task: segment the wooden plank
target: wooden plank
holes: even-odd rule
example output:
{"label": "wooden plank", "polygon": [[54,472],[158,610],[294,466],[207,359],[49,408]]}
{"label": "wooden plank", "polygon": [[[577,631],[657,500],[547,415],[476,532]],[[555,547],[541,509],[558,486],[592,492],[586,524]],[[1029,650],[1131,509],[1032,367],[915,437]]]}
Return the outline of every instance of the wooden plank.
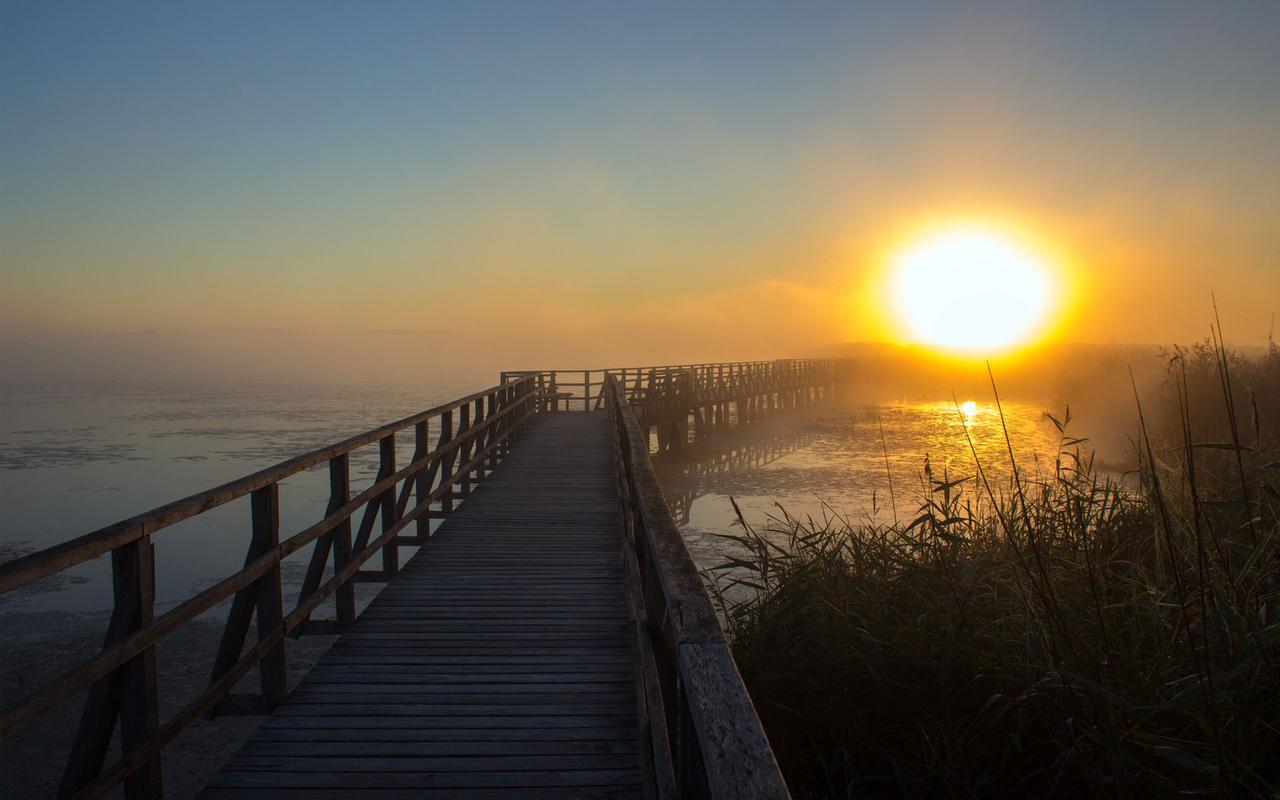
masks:
{"label": "wooden plank", "polygon": [[739,798],[787,798],[789,793],[768,741],[764,734],[750,699],[742,689],[742,681],[724,641],[684,644],[679,654],[691,725],[698,730],[699,761],[706,771],[706,777],[716,796]]}
{"label": "wooden plank", "polygon": [[519,704],[554,703],[606,703],[629,702],[628,692],[634,688],[634,682],[600,681],[596,682],[582,681],[575,682],[497,681],[486,683],[451,683],[393,681],[383,676],[381,680],[356,682],[324,682],[317,679],[294,692],[293,699],[301,703],[391,702]]}
{"label": "wooden plank", "polygon": [[[627,560],[637,616],[663,635],[649,637],[641,642],[652,647],[652,661],[646,653],[643,663],[646,685],[658,687],[648,705],[651,716],[665,715],[679,796],[787,800],[790,796],[760,722],[734,664],[710,600],[660,490],[648,456],[648,441],[616,382],[610,381],[607,388],[620,474],[625,484],[620,493],[628,535],[635,538],[634,564]],[[759,395],[752,395],[747,405],[755,404],[755,413],[764,413]]]}
{"label": "wooden plank", "polygon": [[[314,731],[314,720],[351,721],[332,730],[385,730],[378,718],[415,730],[490,730],[494,724],[534,730],[528,722],[570,721],[567,730],[585,726],[584,719],[641,733],[634,659],[625,654],[636,630],[661,629],[663,636],[653,642],[667,690],[680,674],[672,738],[678,737],[685,789],[721,795],[730,784],[718,777],[734,769],[732,730],[708,749],[707,738],[719,736],[712,707],[752,735],[754,716],[730,661],[714,660],[712,678],[681,660],[689,647],[724,644],[660,492],[650,489],[648,428],[656,424],[670,448],[686,442],[692,416],[695,438],[718,422],[717,410],[736,400],[739,423],[786,406],[789,397],[806,406],[825,396],[832,362],[753,362],[726,371],[712,364],[650,370],[650,389],[645,393],[650,414],[642,430],[613,374],[583,372],[583,407],[589,408],[595,384],[620,423],[621,429],[603,423],[602,414],[556,414],[529,431],[533,407],[547,401],[554,406],[556,375],[544,373],[448,404],[465,419],[458,435],[445,436],[434,453],[425,452],[429,413],[347,440],[380,441],[382,463],[375,484],[348,501],[349,485],[333,493],[324,520],[281,542],[276,480],[245,490],[251,493],[254,540],[243,570],[152,622],[147,600],[146,622],[68,675],[64,684],[39,691],[0,719],[1,734],[71,691],[98,683],[138,700],[120,711],[125,756],[88,788],[90,796],[126,778],[130,796],[158,785],[158,751],[256,665],[261,669],[264,694],[272,703],[284,697],[284,637],[336,590],[351,598],[351,583],[361,565],[380,550],[384,553],[383,571],[361,573],[361,579],[392,580],[399,566],[400,544],[422,545],[402,575],[331,652],[334,661],[304,682],[278,718]],[[154,710],[154,643],[210,604],[236,593],[220,664],[209,689],[160,728]],[[7,581],[21,583],[57,561],[81,556],[110,542],[109,549],[149,541],[145,537],[177,520],[163,514],[118,524],[110,536],[21,559],[0,571],[0,592]],[[310,543],[317,542],[298,607],[286,617],[280,604],[280,561]],[[241,492],[214,496],[207,492],[156,511],[190,516],[244,495],[245,480],[233,482]],[[626,493],[626,530],[637,532],[636,567],[623,575],[618,487]],[[412,424],[416,430],[413,463],[395,470],[394,433]],[[638,582],[639,608],[655,611],[643,626],[620,599],[624,581]],[[613,434],[618,429],[627,452],[626,481],[615,483]],[[456,498],[468,500],[434,537],[427,536],[429,519],[446,516]],[[244,636],[255,606],[260,638],[243,659]],[[334,577],[322,584],[328,553],[340,549],[346,528],[346,558],[335,555]],[[351,542],[351,513],[365,507],[357,542]],[[337,602],[337,622],[350,622],[355,603]],[[327,451],[332,469],[350,448]],[[513,447],[510,433],[528,436],[530,446]],[[383,534],[371,542],[374,516],[381,516]],[[417,537],[401,536],[406,525],[417,523]],[[509,456],[501,471],[494,470],[499,455]],[[303,468],[297,458],[276,467]],[[786,796],[769,787],[758,796]],[[181,505],[200,496],[202,506]]]}
{"label": "wooden plank", "polygon": [[585,681],[605,680],[605,676],[613,676],[613,680],[631,680],[632,674],[631,662],[585,663],[575,661],[558,664],[521,663],[515,664],[473,664],[467,671],[459,672],[457,664],[393,664],[361,663],[359,669],[352,669],[351,662],[316,667],[310,673],[320,680],[327,676],[350,682],[362,682],[373,676],[378,680],[394,681],[399,676],[411,676],[423,681],[444,682],[451,684],[472,684],[489,681],[498,676],[518,676],[518,680],[537,681],[556,681],[561,676],[575,676]]}
{"label": "wooden plank", "polygon": [[[357,706],[340,712],[352,720],[375,702],[377,713],[407,724],[460,725],[460,721],[579,720],[582,715],[636,728],[635,695],[634,673],[607,669],[577,670],[574,664],[625,665],[629,612],[617,599],[622,576],[616,549],[621,543],[608,430],[598,414],[566,415],[533,431],[539,446],[512,448],[511,432],[527,433],[535,404],[554,399],[556,376],[550,373],[550,394],[543,374],[452,402],[118,524],[63,547],[2,565],[0,591],[107,550],[124,548],[175,522],[250,493],[254,538],[244,569],[152,622],[148,607],[145,623],[69,674],[60,686],[43,689],[0,719],[3,734],[68,693],[113,676],[103,687],[141,699],[121,712],[125,756],[87,789],[92,796],[127,778],[131,796],[145,792],[161,749],[196,716],[209,708],[255,665],[261,670],[264,698],[274,703],[284,696],[284,637],[304,623],[319,603],[337,591],[337,623],[349,623],[355,612],[351,582],[362,564],[381,549],[385,561],[380,574],[363,573],[365,580],[395,576],[404,526],[416,523],[424,558],[411,561],[403,584],[421,589],[390,594],[334,653],[335,672],[318,671],[314,685],[303,684],[294,699],[299,708]],[[200,611],[235,593],[239,601],[211,687],[161,727],[155,721],[153,644]],[[350,450],[378,440],[383,463],[374,485],[349,500],[349,479],[333,492],[324,520],[280,541],[278,480],[329,458],[332,482]],[[663,387],[689,398],[700,431],[708,412],[705,389],[709,368],[695,366],[664,370]],[[304,591],[292,613],[283,614],[280,585],[281,560],[316,541]],[[425,453],[429,418],[456,410],[468,418],[460,435],[445,437],[435,453]],[[342,680],[354,651],[376,664],[390,653],[407,660],[389,664],[434,665],[435,670],[385,670]],[[761,411],[771,408],[774,394],[761,378],[772,366],[766,363],[738,370],[753,382],[739,394]],[[432,550],[427,520],[444,515],[459,496],[467,498],[447,546]],[[416,446],[411,465],[395,470],[394,435],[412,424]],[[583,405],[589,409],[594,388],[614,378],[583,371]],[[689,410],[675,404],[671,436],[686,439]],[[255,606],[260,641],[239,657]],[[471,672],[464,681],[439,681],[443,665]],[[363,505],[365,513],[356,542],[351,542],[351,514]],[[484,666],[539,665],[547,668],[484,672]],[[323,581],[329,551],[335,552],[334,578]],[[375,514],[382,518],[382,536],[370,541]],[[453,615],[434,613],[440,602],[457,604]],[[511,455],[509,468],[495,473],[498,455]],[[395,698],[394,713],[382,707],[384,698]],[[422,496],[438,473],[440,486]],[[513,662],[513,652],[531,659]],[[443,657],[477,660],[440,662]]]}
{"label": "wooden plank", "polygon": [[517,703],[447,703],[407,702],[380,704],[374,709],[365,698],[349,698],[347,702],[301,702],[282,705],[273,715],[278,716],[342,716],[375,713],[380,716],[399,717],[431,717],[540,716],[600,716],[615,717],[635,714],[634,703],[630,700],[607,703],[577,702]]}
{"label": "wooden plank", "polygon": [[480,773],[460,772],[405,772],[395,773],[361,772],[291,772],[280,769],[258,771],[222,771],[211,785],[220,787],[299,788],[315,789],[326,788],[372,789],[380,791],[393,788],[462,788],[474,786],[521,790],[531,787],[566,786],[636,786],[640,780],[640,771],[636,769],[509,771]]}
{"label": "wooden plank", "polygon": [[[510,800],[513,791],[509,788],[451,787],[442,789],[422,788],[391,788],[381,787],[376,790],[271,787],[267,788],[239,787],[234,788],[212,787],[201,796],[216,800],[235,798],[246,800],[343,800],[354,796],[380,800]],[[518,796],[523,800],[637,800],[645,796],[639,787],[596,786],[574,786],[570,787],[519,787]]]}
{"label": "wooden plank", "polygon": [[[96,657],[66,672],[0,716],[0,738],[7,738],[19,727],[55,704],[90,686],[145,650],[180,626],[230,596],[238,593],[240,602],[234,603],[219,651],[220,655],[243,648],[243,634],[249,623],[255,582],[269,571],[277,569],[280,561],[346,521],[361,505],[370,503],[382,492],[418,467],[412,465],[366,489],[329,517],[254,557],[254,542],[250,543],[250,553],[242,570],[188,599],[156,619],[154,623],[133,632],[113,644],[106,645]],[[334,577],[312,595],[299,599],[298,606],[289,616],[303,618],[320,602],[351,579],[355,569],[371,557],[373,548],[361,548],[353,557],[356,562],[337,570]],[[4,569],[14,566],[14,587],[29,582],[28,567],[47,563],[36,557],[47,554],[56,560],[70,557],[64,548],[52,548],[39,554],[6,563]],[[225,675],[226,661],[215,662],[211,687],[225,683],[218,675]],[[111,545],[117,549],[126,546],[143,534],[136,531]],[[397,524],[397,529],[427,510],[421,504]],[[503,415],[525,410],[527,401],[502,410]],[[458,443],[452,440],[440,454],[455,452]],[[388,542],[386,534],[378,540],[379,547]],[[222,504],[211,500],[203,510]],[[527,424],[527,412],[519,424]],[[427,461],[436,458],[436,454],[428,454]],[[0,592],[14,588],[0,586]]]}
{"label": "wooden plank", "polygon": [[[396,743],[405,746],[430,746],[446,748],[448,752],[479,752],[485,743],[504,743],[517,742],[532,743],[567,742],[569,751],[581,747],[608,747],[629,748],[634,746],[634,731],[625,725],[561,727],[536,725],[474,728],[462,727],[342,727],[341,720],[334,720],[334,725],[317,728],[293,726],[270,726],[271,736],[262,746],[269,747],[291,743],[313,743],[353,754],[365,748],[377,747],[379,743]],[[470,744],[480,744],[480,748],[468,750]],[[387,752],[396,752],[396,747],[389,747]]]}
{"label": "wooden plank", "polygon": [[[293,715],[277,712],[259,729],[265,736],[280,729],[333,731],[340,730],[387,730],[400,731],[421,730],[444,731],[497,730],[560,730],[606,729],[612,731],[624,731],[631,737],[635,737],[634,714],[602,714],[578,715],[566,713],[552,713],[551,709],[539,714],[510,714],[434,716],[420,716],[402,715],[393,717],[382,713],[373,714],[366,709],[363,716],[359,710],[349,713],[319,713],[325,709],[311,709],[311,713]],[[465,734],[458,732],[457,738],[465,738]],[[355,739],[362,738],[360,733]]]}
{"label": "wooden plank", "polygon": [[539,755],[633,755],[638,752],[638,746],[631,737],[600,741],[581,739],[567,743],[544,738],[527,730],[523,739],[499,739],[460,741],[453,738],[434,741],[386,739],[355,741],[327,741],[311,739],[285,741],[278,736],[272,741],[254,743],[241,750],[241,754],[248,756],[282,757],[286,756],[351,758],[356,757],[433,757]]}
{"label": "wooden plank", "polygon": [[[550,416],[531,429],[491,476],[483,479],[497,440],[489,434],[457,449],[458,463],[444,461],[440,481],[458,481],[465,499],[394,576],[381,572],[388,585],[215,780],[205,796],[230,797],[246,789],[377,792],[407,789],[450,791],[480,787],[517,793],[560,787],[598,787],[605,796],[641,796],[643,764],[631,640],[633,624],[623,587],[621,539],[607,421],[601,413]],[[455,409],[472,431],[490,418],[478,403]],[[454,501],[450,494],[435,490],[445,509]],[[574,788],[570,796],[591,796]]]}
{"label": "wooden plank", "polygon": [[508,753],[490,755],[472,754],[431,756],[423,755],[406,757],[370,754],[352,757],[335,756],[313,756],[290,753],[275,755],[238,754],[228,764],[227,771],[245,772],[256,771],[306,773],[342,773],[348,775],[375,773],[386,776],[402,773],[451,773],[458,776],[459,782],[470,782],[475,776],[466,773],[493,773],[533,771],[636,770],[636,754],[576,754]]}

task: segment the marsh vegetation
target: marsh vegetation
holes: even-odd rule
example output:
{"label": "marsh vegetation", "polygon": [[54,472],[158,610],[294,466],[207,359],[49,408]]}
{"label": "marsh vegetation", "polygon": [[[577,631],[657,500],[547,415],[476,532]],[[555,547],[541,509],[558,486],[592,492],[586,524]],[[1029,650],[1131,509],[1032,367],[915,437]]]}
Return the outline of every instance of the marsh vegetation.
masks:
{"label": "marsh vegetation", "polygon": [[897,515],[852,519],[835,511],[799,518],[781,508],[764,527],[741,520],[715,576],[739,666],[793,791],[799,797],[1151,797],[1185,793],[1230,797],[1271,796],[1280,789],[1280,376],[1280,353],[1274,344],[1256,357],[1232,354],[1215,338],[1201,346],[1167,351],[1165,380],[1134,395],[1133,472],[1124,479],[1096,468],[1088,439],[1076,436],[1069,411],[1047,415],[1060,433],[1059,457],[1048,469],[1022,469],[1011,441],[1002,465],[975,460],[963,475],[924,463],[914,506],[898,487]]}

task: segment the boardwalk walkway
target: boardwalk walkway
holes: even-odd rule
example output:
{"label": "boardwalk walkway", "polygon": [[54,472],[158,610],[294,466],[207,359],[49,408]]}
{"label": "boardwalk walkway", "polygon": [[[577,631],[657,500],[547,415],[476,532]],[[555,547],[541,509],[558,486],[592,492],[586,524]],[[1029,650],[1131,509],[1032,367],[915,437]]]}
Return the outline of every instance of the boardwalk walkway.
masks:
{"label": "boardwalk walkway", "polygon": [[[90,800],[122,790],[127,800],[163,800],[165,748],[209,712],[274,711],[204,791],[203,798],[459,797],[643,797],[655,800],[788,800],[789,793],[711,601],[652,468],[651,445],[672,453],[718,429],[751,424],[776,411],[803,408],[835,396],[852,363],[833,359],[788,360],[504,373],[499,383],[116,522],[49,548],[0,563],[0,597],[109,556],[113,601],[101,650],[0,708],[0,741],[31,730],[30,722],[69,702],[80,707],[57,796]],[[157,536],[216,509],[245,516],[244,567],[171,606],[156,609]],[[157,645],[224,603],[227,616],[204,690],[175,699],[174,681],[160,680]],[[343,631],[319,664],[289,694],[287,665],[292,635]],[[325,506],[282,510],[281,485],[327,467],[329,491]],[[389,581],[357,619],[354,586],[365,579]],[[284,571],[306,563],[305,578],[288,605],[282,590]],[[377,457],[373,482],[353,491],[351,471]],[[402,547],[420,548],[402,568]]]}
{"label": "boardwalk walkway", "polygon": [[202,798],[436,797],[638,797],[644,794],[636,669],[621,556],[622,545],[607,414],[595,412],[550,415],[525,436],[490,478],[481,483],[376,598],[322,660],[203,792]]}

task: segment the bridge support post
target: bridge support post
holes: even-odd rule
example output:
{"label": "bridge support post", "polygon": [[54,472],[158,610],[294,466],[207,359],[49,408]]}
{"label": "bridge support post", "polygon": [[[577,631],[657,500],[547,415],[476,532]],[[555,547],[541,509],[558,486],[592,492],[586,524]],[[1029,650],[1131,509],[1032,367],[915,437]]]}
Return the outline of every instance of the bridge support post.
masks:
{"label": "bridge support post", "polygon": [[[346,452],[330,460],[330,507],[335,510],[346,504],[350,496],[349,456]],[[334,570],[335,574],[340,572],[350,563],[352,556],[352,528],[350,515],[333,531]],[[354,623],[356,616],[354,586],[353,581],[347,581],[338,587],[335,593],[336,618],[340,627],[344,627]]]}
{"label": "bridge support post", "polygon": [[[451,482],[452,482],[453,465],[457,456],[457,449],[450,449],[448,453],[443,457],[439,472],[440,476],[440,485],[443,489],[440,500],[442,513],[447,514],[452,511],[453,503]],[[441,429],[438,447],[442,447],[448,444],[453,438],[453,417],[452,410],[444,412],[441,416]]]}
{"label": "bridge support post", "polygon": [[[492,417],[498,412],[498,399],[496,394],[490,394],[484,399],[485,409],[485,414],[484,418],[487,424],[482,439],[482,449],[488,449],[490,445],[495,442],[499,426],[492,421]],[[479,470],[479,477],[483,479],[498,466],[498,447],[490,449],[487,457]]]}
{"label": "bridge support post", "polygon": [[[261,641],[269,637],[283,624],[283,600],[280,562],[276,562],[255,584],[258,637]],[[280,511],[279,504],[279,484],[274,483],[251,493],[251,511],[254,542],[259,542],[263,553],[279,546]],[[287,671],[284,636],[267,651],[259,665],[262,699],[267,706],[274,706],[283,701],[287,692]]]}
{"label": "bridge support post", "polygon": [[[427,420],[415,424],[415,446],[413,460],[415,464],[425,456],[429,448],[428,440],[429,434]],[[414,477],[414,493],[416,504],[421,504],[429,497],[431,488],[427,468],[421,468]],[[430,535],[430,520],[428,514],[422,514],[415,521],[416,536],[423,541]]]}
{"label": "bridge support post", "polygon": [[[459,490],[462,498],[469,497],[471,489],[471,481],[470,472],[466,465],[471,456],[472,440],[468,437],[461,447],[458,456],[458,468]],[[460,415],[458,429],[460,433],[472,426],[470,404],[464,404],[459,409]]]}
{"label": "bridge support post", "polygon": [[[58,792],[58,797],[72,797],[100,775],[117,721],[120,725],[122,752],[126,755],[144,743],[159,730],[158,697],[154,645],[93,684],[86,699],[79,726]],[[152,621],[154,617],[154,549],[148,536],[143,537],[112,552],[114,608],[104,643],[104,648],[117,642]],[[125,793],[128,800],[159,798],[163,795],[159,757],[154,757],[125,781]]]}
{"label": "bridge support post", "polygon": [[[398,523],[399,514],[395,488],[392,486],[382,493],[380,505],[381,528],[384,534]],[[396,457],[395,434],[391,433],[379,441],[381,473],[388,475],[394,474],[396,470]],[[399,572],[399,545],[393,540],[382,547],[383,572],[389,577]]]}

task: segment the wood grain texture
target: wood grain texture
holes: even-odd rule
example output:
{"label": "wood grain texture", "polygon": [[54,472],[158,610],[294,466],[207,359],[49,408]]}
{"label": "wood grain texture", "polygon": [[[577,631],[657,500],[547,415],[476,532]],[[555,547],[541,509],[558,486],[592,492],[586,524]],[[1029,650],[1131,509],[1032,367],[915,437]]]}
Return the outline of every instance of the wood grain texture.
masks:
{"label": "wood grain texture", "polygon": [[642,797],[644,785],[632,639],[634,624],[628,613],[608,420],[603,413],[552,414],[538,421],[487,479],[472,486],[467,497],[335,643],[331,650],[206,788],[203,798],[383,796],[450,797]]}
{"label": "wood grain texture", "polygon": [[653,472],[647,439],[625,395],[625,385],[608,375],[605,386],[622,528],[631,546],[627,551],[628,585],[636,619],[640,620],[640,659],[643,719],[666,722],[666,743],[653,737],[653,763],[669,760],[675,783],[668,791],[658,784],[656,792],[660,797],[777,800],[789,800],[790,795],[760,721],[734,663],[706,589],[690,557]]}
{"label": "wood grain texture", "polygon": [[[649,436],[656,430],[660,449],[677,449],[715,426],[747,423],[777,409],[809,405],[833,393],[847,363],[815,360],[692,365],[599,371],[504,374],[502,384],[323,448],[0,567],[0,594],[109,551],[115,560],[151,547],[150,536],[181,520],[251,494],[251,538],[243,569],[155,617],[147,596],[118,598],[112,632],[100,653],[0,712],[0,739],[76,692],[93,686],[63,792],[94,798],[126,779],[131,795],[158,794],[160,751],[191,722],[227,697],[226,707],[268,708],[284,698],[285,638],[303,632],[345,633],[326,659],[262,730],[285,743],[325,742],[324,749],[247,750],[212,794],[381,792],[364,779],[342,782],[314,771],[325,764],[347,773],[381,773],[351,766],[344,758],[369,759],[397,778],[384,789],[437,796],[504,792],[537,796],[677,796],[663,775],[686,775],[679,796],[718,796],[735,759],[770,753],[732,664],[704,680],[686,647],[723,647],[723,635],[648,461]],[[161,726],[155,716],[154,644],[213,606],[234,596],[208,689]],[[279,530],[279,481],[328,460],[331,494],[322,519],[286,537]],[[281,600],[281,560],[314,543],[302,591],[289,614]],[[352,494],[349,452],[376,443],[380,468],[371,485]],[[389,754],[366,745],[403,732],[409,742],[484,743],[473,752],[427,746]],[[354,582],[389,584],[358,621],[354,621]],[[261,671],[262,698],[227,694],[255,666]],[[102,760],[118,719],[126,753],[103,773]],[[414,433],[413,455],[403,468],[396,463],[396,433]],[[440,771],[466,764],[460,771],[499,777],[457,786]],[[551,414],[562,387],[579,388],[571,414]],[[240,773],[291,773],[313,776],[295,786]],[[336,593],[336,619],[308,621],[319,604]],[[422,546],[401,574],[398,549]],[[259,640],[243,653],[255,617]],[[380,552],[381,570],[361,568]],[[719,726],[725,739],[703,743]],[[431,519],[445,524],[431,537]]]}

